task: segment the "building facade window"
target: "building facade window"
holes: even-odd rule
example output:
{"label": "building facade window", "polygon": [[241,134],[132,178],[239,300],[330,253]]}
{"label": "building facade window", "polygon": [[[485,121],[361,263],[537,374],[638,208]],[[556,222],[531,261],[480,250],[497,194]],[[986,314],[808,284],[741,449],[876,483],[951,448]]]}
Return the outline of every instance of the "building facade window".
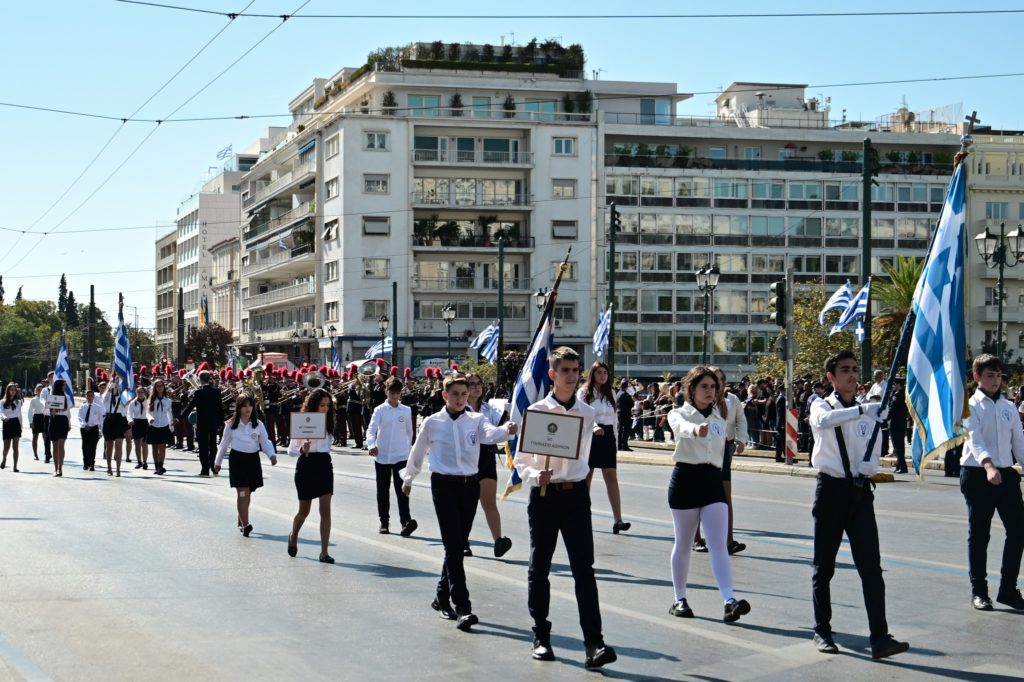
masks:
{"label": "building facade window", "polygon": [[414,95],[410,94],[408,97],[408,105],[411,115],[416,116],[428,116],[435,117],[439,115],[440,100],[440,96],[434,95]]}
{"label": "building facade window", "polygon": [[985,202],[985,215],[986,219],[998,219],[1003,220],[1008,218],[1008,202]]}
{"label": "building facade window", "polygon": [[388,194],[389,190],[389,174],[363,174],[364,193],[371,194]]}
{"label": "building facade window", "polygon": [[337,197],[339,193],[339,179],[336,177],[326,181],[324,187],[325,199],[331,199]]}
{"label": "building facade window", "polygon": [[[569,261],[566,269],[563,275],[563,281],[577,281],[577,269],[578,263],[575,261]],[[561,262],[557,261],[551,263],[551,279],[554,280],[557,276]]]}
{"label": "building facade window", "polygon": [[568,302],[566,303],[556,303],[554,313],[555,319],[564,322],[576,322],[576,303]]}
{"label": "building facade window", "polygon": [[339,318],[339,305],[337,301],[325,302],[325,320],[330,321],[337,321]]}
{"label": "building facade window", "polygon": [[553,139],[553,154],[557,156],[576,156],[576,137],[557,137]]}
{"label": "building facade window", "polygon": [[363,320],[377,320],[386,314],[389,308],[389,300],[363,300]]}
{"label": "building facade window", "polygon": [[385,216],[364,216],[362,220],[363,230],[363,234],[367,236],[390,236],[390,218]]}
{"label": "building facade window", "polygon": [[552,197],[558,199],[571,199],[576,197],[577,180],[573,179],[552,179]]}
{"label": "building facade window", "polygon": [[338,230],[339,222],[337,218],[324,223],[324,229],[322,237],[324,241],[331,241],[337,238],[338,234]]}
{"label": "building facade window", "polygon": [[325,159],[328,159],[340,153],[340,135],[335,135],[325,140]]}
{"label": "building facade window", "polygon": [[329,282],[338,281],[340,274],[340,262],[336,260],[334,261],[325,262],[325,267],[324,278],[325,282]]}
{"label": "building facade window", "polygon": [[364,134],[364,150],[386,151],[389,148],[388,141],[389,136],[387,132],[381,132],[371,131]]}
{"label": "building facade window", "polygon": [[577,227],[577,221],[573,220],[552,220],[552,238],[557,239],[577,239],[578,230]]}
{"label": "building facade window", "polygon": [[383,258],[364,258],[363,262],[364,278],[386,278],[389,277],[390,263],[389,259]]}

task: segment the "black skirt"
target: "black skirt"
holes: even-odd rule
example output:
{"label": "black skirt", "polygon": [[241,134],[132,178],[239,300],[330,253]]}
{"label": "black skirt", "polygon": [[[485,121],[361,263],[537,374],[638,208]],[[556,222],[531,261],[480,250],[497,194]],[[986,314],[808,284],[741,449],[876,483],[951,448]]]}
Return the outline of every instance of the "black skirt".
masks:
{"label": "black skirt", "polygon": [[599,468],[608,468],[615,469],[617,466],[617,444],[614,432],[614,427],[610,425],[597,425],[604,430],[604,435],[600,436],[596,435],[592,435],[592,441],[589,459],[589,465],[592,469]]}
{"label": "black skirt", "polygon": [[61,415],[52,415],[49,419],[49,438],[51,441],[58,440],[65,440],[70,430],[69,420],[67,416]]}
{"label": "black skirt", "polygon": [[132,439],[135,440],[146,438],[149,430],[149,423],[147,419],[142,418],[132,419],[131,429],[132,431]]}
{"label": "black skirt", "polygon": [[123,439],[127,431],[129,431],[129,426],[127,418],[123,415],[118,413],[107,414],[103,421],[102,434],[105,440],[110,440]]}
{"label": "black skirt", "polygon": [[262,469],[259,452],[251,453],[242,452],[232,449],[229,453],[229,479],[231,488],[247,488],[251,491],[263,486]]}
{"label": "black skirt", "polygon": [[721,472],[722,481],[731,481],[731,464],[735,449],[735,442],[731,440],[726,442],[725,452],[723,459],[723,466]]}
{"label": "black skirt", "polygon": [[42,414],[35,414],[32,419],[31,428],[33,434],[47,434],[46,423],[46,415]]}
{"label": "black skirt", "polygon": [[4,440],[20,438],[22,434],[22,426],[19,420],[5,420],[3,423],[2,432],[2,436]]}
{"label": "black skirt", "polygon": [[[145,436],[147,445],[169,445],[173,443],[173,438],[170,427],[159,427],[147,426],[147,430]],[[134,435],[134,425],[133,427],[133,437]]]}
{"label": "black skirt", "polygon": [[333,468],[330,453],[312,452],[305,455],[299,455],[295,473],[295,484],[299,500],[312,500],[325,495],[332,495],[334,490]]}
{"label": "black skirt", "polygon": [[498,451],[498,446],[483,444],[480,447],[478,473],[479,479],[490,479],[497,480],[497,475],[496,458]]}
{"label": "black skirt", "polygon": [[712,504],[726,501],[721,470],[710,464],[691,464],[677,462],[673,468],[668,491],[669,508],[679,510],[701,508]]}

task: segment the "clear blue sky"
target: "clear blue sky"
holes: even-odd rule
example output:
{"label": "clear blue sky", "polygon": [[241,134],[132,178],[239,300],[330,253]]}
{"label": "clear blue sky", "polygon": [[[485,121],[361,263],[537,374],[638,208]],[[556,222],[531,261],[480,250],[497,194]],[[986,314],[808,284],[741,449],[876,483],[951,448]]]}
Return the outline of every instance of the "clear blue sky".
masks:
{"label": "clear blue sky", "polygon": [[[500,44],[503,35],[521,45],[534,36],[584,45],[588,71],[603,68],[602,79],[676,81],[680,92],[713,91],[734,81],[796,82],[817,85],[861,81],[1003,73],[1020,70],[1019,52],[1024,15],[871,18],[821,18],[630,20],[336,20],[291,20],[175,116],[287,113],[287,103],[316,77],[327,77],[343,66],[359,66],[375,47],[436,40]],[[26,298],[55,298],[61,271],[80,302],[87,302],[89,284],[95,284],[99,306],[113,316],[118,290],[125,292],[126,304],[138,306],[141,327],[154,326],[154,240],[171,227],[179,201],[193,191],[220,149],[229,144],[241,151],[268,125],[288,123],[283,119],[164,124],[96,195],[47,238],[0,230],[0,268],[8,302],[22,284]],[[118,115],[129,115],[228,21],[222,17],[123,4],[108,0],[5,3],[4,37],[0,44],[0,101]],[[1,178],[5,205],[0,227],[50,231],[95,190],[154,126],[142,123],[128,123],[77,185],[46,216],[39,220],[121,123],[0,108],[8,155]],[[976,6],[952,1],[831,3],[742,1],[720,4],[649,1],[640,5],[611,1],[487,3],[402,1],[368,5],[334,0],[311,0],[304,13],[358,12],[456,14],[470,12],[615,14],[639,8],[646,13],[865,10],[1019,9],[1020,3],[990,0]],[[835,114],[845,107],[851,118],[870,118],[894,111],[904,99],[913,111],[963,101],[965,112],[975,108],[985,123],[1001,128],[1024,129],[1020,93],[1023,78],[1013,77],[959,82],[809,89],[809,95],[831,96]],[[137,116],[157,119],[167,115],[280,22],[241,17]],[[302,0],[256,0],[249,12],[291,13]],[[228,11],[240,11],[248,0],[181,0],[178,4]],[[704,115],[712,111],[713,95],[697,95],[680,112]],[[138,226],[142,229],[96,232],[82,230]]]}

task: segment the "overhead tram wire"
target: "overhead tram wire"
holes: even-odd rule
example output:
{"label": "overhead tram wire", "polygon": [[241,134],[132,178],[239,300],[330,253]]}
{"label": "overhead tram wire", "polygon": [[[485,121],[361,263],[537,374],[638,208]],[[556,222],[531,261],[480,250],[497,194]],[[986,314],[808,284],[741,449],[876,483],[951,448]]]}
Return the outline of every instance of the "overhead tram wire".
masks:
{"label": "overhead tram wire", "polygon": [[[77,206],[47,233],[41,235],[39,239],[20,259],[19,263],[23,262],[38,246],[48,234],[52,234],[98,193],[142,147],[160,126],[159,120],[154,127],[116,168]],[[165,118],[169,118],[179,111],[218,80],[285,24],[286,18],[265,34],[224,69],[168,114]],[[293,14],[300,11],[312,0],[305,0],[295,9]]]}
{"label": "overhead tram wire", "polygon": [[[167,87],[191,64],[231,25],[232,21],[230,20],[218,31],[176,71],[128,116],[121,119],[121,123],[98,151],[69,185],[63,191],[29,227],[26,233],[30,233],[34,227],[46,217],[70,192],[93,166],[123,129],[125,125]],[[13,252],[25,233],[22,233],[8,249],[8,256]],[[251,0],[243,9],[243,12],[254,4],[255,0]]]}

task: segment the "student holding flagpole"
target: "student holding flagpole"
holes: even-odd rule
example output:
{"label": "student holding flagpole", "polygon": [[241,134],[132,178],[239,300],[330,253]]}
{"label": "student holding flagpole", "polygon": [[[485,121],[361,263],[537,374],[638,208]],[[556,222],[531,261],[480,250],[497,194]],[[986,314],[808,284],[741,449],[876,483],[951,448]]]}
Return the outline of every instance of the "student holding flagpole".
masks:
{"label": "student holding flagpole", "polygon": [[112,456],[116,462],[117,476],[120,477],[123,444],[126,434],[130,432],[127,416],[127,406],[121,399],[119,374],[113,372],[103,399],[104,407],[106,411],[103,427],[104,447],[104,454],[108,470],[108,476],[114,475],[111,462]]}

